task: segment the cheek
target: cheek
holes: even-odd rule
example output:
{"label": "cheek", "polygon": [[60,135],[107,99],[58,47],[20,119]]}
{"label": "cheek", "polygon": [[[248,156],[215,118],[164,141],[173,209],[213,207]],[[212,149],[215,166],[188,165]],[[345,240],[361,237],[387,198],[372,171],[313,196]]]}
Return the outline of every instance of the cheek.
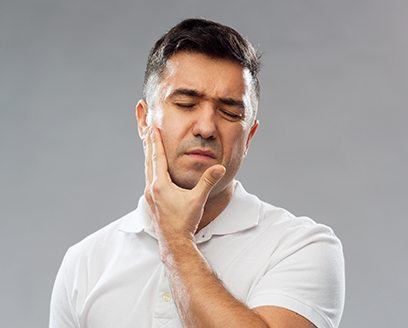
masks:
{"label": "cheek", "polygon": [[169,162],[173,161],[177,156],[179,150],[178,149],[178,144],[180,140],[179,133],[179,129],[180,127],[176,125],[178,124],[173,124],[167,120],[164,119],[162,122],[162,125],[160,129],[164,148],[166,156]]}
{"label": "cheek", "polygon": [[245,147],[245,137],[242,131],[240,131],[236,133],[231,133],[226,140],[224,151],[225,155],[227,155],[232,160],[240,159],[242,156]]}

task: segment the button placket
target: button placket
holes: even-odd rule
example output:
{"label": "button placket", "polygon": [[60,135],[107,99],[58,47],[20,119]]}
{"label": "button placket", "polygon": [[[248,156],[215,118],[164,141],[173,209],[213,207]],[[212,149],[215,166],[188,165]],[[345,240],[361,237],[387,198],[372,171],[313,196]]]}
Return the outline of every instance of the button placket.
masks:
{"label": "button placket", "polygon": [[169,303],[172,299],[171,293],[169,292],[164,292],[162,295],[162,300],[167,303],[168,301]]}
{"label": "button placket", "polygon": [[158,319],[158,320],[162,321],[162,319],[170,319],[174,318],[176,309],[174,304],[173,299],[170,288],[164,265],[161,264],[161,269],[158,288],[157,291],[157,296],[156,307],[154,313],[154,318]]}

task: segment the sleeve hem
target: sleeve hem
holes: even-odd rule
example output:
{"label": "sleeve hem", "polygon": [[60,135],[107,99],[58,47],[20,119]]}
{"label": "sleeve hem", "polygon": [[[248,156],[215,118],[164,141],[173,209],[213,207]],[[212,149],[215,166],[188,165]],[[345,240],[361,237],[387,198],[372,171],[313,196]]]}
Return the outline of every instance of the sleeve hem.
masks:
{"label": "sleeve hem", "polygon": [[269,305],[282,307],[297,313],[307,319],[311,322],[318,328],[335,328],[335,326],[331,323],[329,319],[325,317],[316,310],[310,306],[292,297],[286,295],[280,294],[274,294],[262,293],[255,296],[246,304],[250,308],[261,306],[267,306]]}

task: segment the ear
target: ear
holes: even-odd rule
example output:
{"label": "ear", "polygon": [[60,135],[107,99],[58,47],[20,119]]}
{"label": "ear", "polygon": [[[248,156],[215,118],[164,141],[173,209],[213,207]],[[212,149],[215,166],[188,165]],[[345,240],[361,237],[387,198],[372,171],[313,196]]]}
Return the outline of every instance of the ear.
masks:
{"label": "ear", "polygon": [[147,130],[148,127],[147,122],[147,113],[148,107],[146,102],[144,99],[140,99],[135,107],[135,113],[137,120],[139,137],[144,140]]}
{"label": "ear", "polygon": [[259,120],[256,119],[250,130],[249,134],[247,138],[245,150],[244,154],[244,158],[246,156],[248,151],[249,145],[251,140],[255,134],[259,125]]}

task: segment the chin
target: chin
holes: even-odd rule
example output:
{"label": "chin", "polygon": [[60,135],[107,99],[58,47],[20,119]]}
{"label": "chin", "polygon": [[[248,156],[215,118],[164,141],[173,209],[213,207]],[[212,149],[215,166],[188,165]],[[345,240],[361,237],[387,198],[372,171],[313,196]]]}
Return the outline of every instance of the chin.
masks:
{"label": "chin", "polygon": [[197,184],[201,177],[201,176],[202,175],[198,176],[197,172],[191,172],[185,171],[187,172],[169,172],[170,174],[171,180],[172,180],[174,184],[181,188],[190,190],[194,188]]}

